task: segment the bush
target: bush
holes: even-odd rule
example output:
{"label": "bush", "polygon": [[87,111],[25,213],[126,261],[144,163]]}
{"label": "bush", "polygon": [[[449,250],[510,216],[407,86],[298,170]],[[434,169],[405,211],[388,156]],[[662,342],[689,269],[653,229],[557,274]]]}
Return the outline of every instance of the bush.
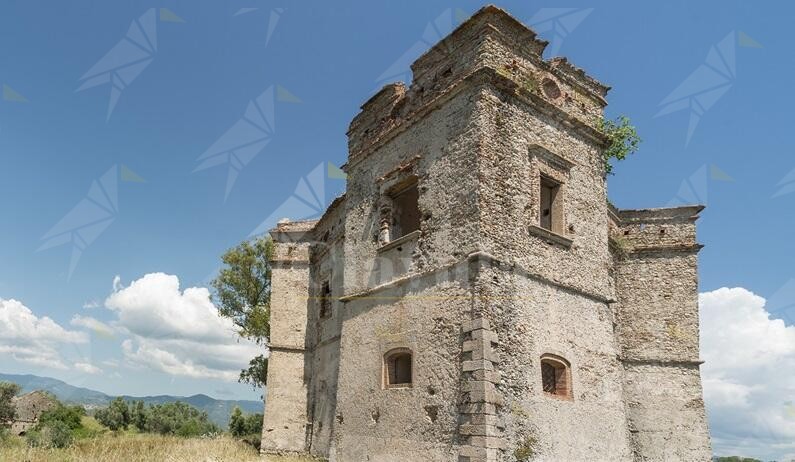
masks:
{"label": "bush", "polygon": [[0,426],[4,425],[9,421],[13,421],[16,415],[15,408],[11,400],[20,392],[20,386],[14,383],[8,382],[0,382]]}
{"label": "bush", "polygon": [[241,438],[247,443],[258,449],[260,448],[262,428],[263,418],[263,414],[254,414],[244,415],[239,407],[235,407],[230,417],[229,430],[233,436]]}
{"label": "bush", "polygon": [[131,422],[129,406],[121,397],[116,397],[107,408],[97,410],[94,417],[102,424],[114,431],[117,431],[122,429],[126,430]]}
{"label": "bush", "polygon": [[642,140],[638,135],[636,129],[631,123],[628,117],[622,115],[614,120],[604,119],[597,120],[597,124],[600,130],[606,135],[608,143],[603,153],[603,159],[605,176],[613,173],[613,167],[611,163],[611,158],[619,161],[623,160],[628,156],[636,152]]}
{"label": "bush", "polygon": [[52,448],[64,448],[72,444],[73,440],[72,429],[64,422],[55,420],[44,424],[40,423],[26,434],[26,440],[31,447]]}
{"label": "bush", "polygon": [[145,406],[143,401],[139,401],[130,404],[130,416],[131,424],[135,426],[139,431],[144,431],[149,417],[149,411]]}
{"label": "bush", "polygon": [[4,427],[0,426],[0,446],[6,445],[10,439],[10,433],[8,429]]}
{"label": "bush", "polygon": [[64,405],[59,402],[55,407],[43,413],[42,414],[39,419],[39,425],[47,425],[54,422],[60,422],[66,425],[70,431],[78,429],[82,427],[82,417],[86,415],[85,409],[81,406],[68,406]]}
{"label": "bush", "polygon": [[176,435],[186,437],[198,436],[218,432],[218,427],[209,420],[207,413],[199,410],[194,407],[182,402],[177,402],[164,404],[160,405],[150,406],[147,419],[145,426],[145,431],[155,433]]}
{"label": "bush", "polygon": [[252,434],[260,435],[262,432],[263,414],[252,414],[244,415],[239,407],[235,407],[230,417],[229,430],[232,435],[236,437],[241,437]]}
{"label": "bush", "polygon": [[79,434],[83,430],[82,417],[86,414],[85,409],[81,406],[67,406],[58,402],[55,407],[42,413],[36,426],[27,432],[25,438],[28,444],[33,447],[52,448],[63,448],[72,444],[76,434]]}

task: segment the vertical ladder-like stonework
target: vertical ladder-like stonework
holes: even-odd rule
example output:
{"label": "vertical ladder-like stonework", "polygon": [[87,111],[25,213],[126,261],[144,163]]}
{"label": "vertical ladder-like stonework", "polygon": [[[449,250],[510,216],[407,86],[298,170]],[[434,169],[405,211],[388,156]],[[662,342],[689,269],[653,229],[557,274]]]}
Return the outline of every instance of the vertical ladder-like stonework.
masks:
{"label": "vertical ladder-like stonework", "polygon": [[490,328],[489,321],[483,317],[469,321],[465,321],[462,326],[464,337],[462,348],[464,359],[462,363],[462,393],[460,409],[459,437],[462,445],[459,454],[459,462],[495,462],[499,460],[499,451],[505,449],[505,442],[503,438],[503,428],[499,421],[497,410],[503,403],[503,397],[496,387],[499,380],[499,374],[496,367],[500,360],[494,349],[498,341],[497,336]]}

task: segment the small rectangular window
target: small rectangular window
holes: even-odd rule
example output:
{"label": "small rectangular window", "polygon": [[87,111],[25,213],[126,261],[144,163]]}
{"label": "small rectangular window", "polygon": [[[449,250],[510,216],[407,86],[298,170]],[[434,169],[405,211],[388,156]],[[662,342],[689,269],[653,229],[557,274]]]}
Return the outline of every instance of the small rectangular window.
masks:
{"label": "small rectangular window", "polygon": [[539,226],[550,231],[559,232],[558,227],[560,220],[559,202],[558,197],[560,188],[560,184],[543,176],[541,179],[540,202],[540,221]]}
{"label": "small rectangular window", "polygon": [[320,318],[326,318],[331,317],[332,311],[332,304],[330,283],[326,280],[322,285],[320,296]]}
{"label": "small rectangular window", "polygon": [[401,237],[419,229],[420,227],[420,216],[418,206],[418,201],[419,195],[416,180],[414,183],[401,190],[392,196],[393,211],[392,214],[393,219],[392,240]]}

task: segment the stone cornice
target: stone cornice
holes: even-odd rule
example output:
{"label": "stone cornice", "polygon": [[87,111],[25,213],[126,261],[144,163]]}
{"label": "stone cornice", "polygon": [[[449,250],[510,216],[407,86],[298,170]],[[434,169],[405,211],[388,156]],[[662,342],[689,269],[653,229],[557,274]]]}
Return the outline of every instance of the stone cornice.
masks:
{"label": "stone cornice", "polygon": [[465,265],[475,262],[486,262],[503,269],[509,269],[519,275],[581,296],[600,303],[609,304],[615,303],[615,300],[607,298],[598,294],[586,291],[546,277],[528,270],[514,262],[510,262],[491,255],[483,251],[476,251],[455,262],[428,271],[411,273],[382,284],[356,292],[339,297],[340,302],[345,303],[359,299],[377,298],[376,294],[384,291],[398,288],[411,281],[431,276],[437,273],[450,270],[458,266]]}

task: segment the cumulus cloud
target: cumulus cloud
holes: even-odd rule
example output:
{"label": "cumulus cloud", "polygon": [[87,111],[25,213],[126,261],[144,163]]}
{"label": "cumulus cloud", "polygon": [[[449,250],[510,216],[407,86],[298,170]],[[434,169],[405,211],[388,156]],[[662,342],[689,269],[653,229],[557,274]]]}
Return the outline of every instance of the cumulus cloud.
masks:
{"label": "cumulus cloud", "polygon": [[181,290],[177,276],[160,273],[150,273],[133,282],[127,287],[122,286],[120,279],[114,279],[114,291],[105,301],[105,307],[116,313],[118,319],[115,324],[132,336],[122,343],[122,349],[125,359],[131,364],[149,368],[170,374],[198,378],[213,378],[232,381],[237,379],[240,369],[246,366],[251,358],[263,352],[263,348],[238,336],[231,320],[219,316],[216,308],[211,301],[209,289],[201,287],[192,287]]}
{"label": "cumulus cloud", "polygon": [[91,300],[91,301],[86,302],[83,304],[83,308],[86,309],[93,309],[98,308],[101,306],[99,302],[95,300]]}
{"label": "cumulus cloud", "polygon": [[701,353],[705,361],[702,370],[704,392],[713,440],[715,455],[742,455],[768,459],[795,459],[795,414],[793,406],[795,389],[795,326],[786,324],[782,319],[772,319],[765,307],[766,300],[743,288],[722,288],[714,291],[700,294],[699,298],[701,321]]}
{"label": "cumulus cloud", "polygon": [[97,374],[101,373],[101,369],[89,363],[85,362],[78,362],[74,364],[74,368],[82,372],[89,374]]}
{"label": "cumulus cloud", "polygon": [[47,316],[38,317],[27,307],[19,301],[12,299],[0,299],[0,353],[7,355],[17,361],[47,367],[66,369],[67,366],[59,351],[65,344],[82,344],[88,342],[88,336],[83,332],[66,330]]}

